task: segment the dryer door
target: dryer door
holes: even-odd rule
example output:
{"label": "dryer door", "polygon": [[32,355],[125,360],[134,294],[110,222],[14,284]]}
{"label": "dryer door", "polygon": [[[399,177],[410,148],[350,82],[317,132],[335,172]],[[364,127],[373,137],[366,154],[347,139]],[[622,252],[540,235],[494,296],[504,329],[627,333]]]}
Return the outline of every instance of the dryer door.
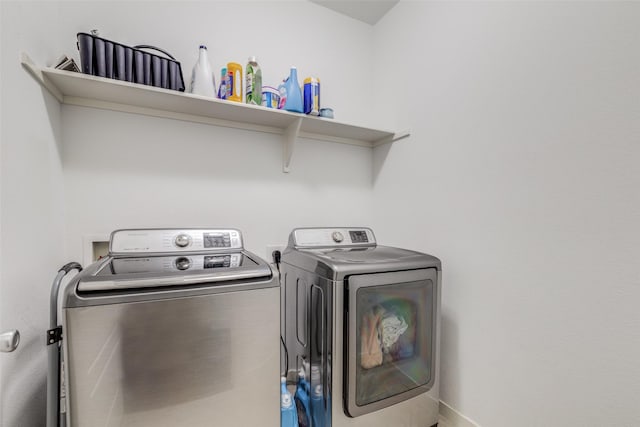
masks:
{"label": "dryer door", "polygon": [[437,306],[437,269],[432,269],[415,270],[350,276],[346,282],[345,297],[349,299],[345,306],[345,376],[344,380],[345,414],[354,417],[387,407],[428,391],[435,381],[435,358]]}

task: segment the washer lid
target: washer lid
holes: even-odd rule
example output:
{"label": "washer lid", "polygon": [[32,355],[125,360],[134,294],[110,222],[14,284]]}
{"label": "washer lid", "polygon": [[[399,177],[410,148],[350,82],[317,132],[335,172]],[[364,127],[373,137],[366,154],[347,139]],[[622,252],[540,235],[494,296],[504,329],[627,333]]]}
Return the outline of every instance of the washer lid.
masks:
{"label": "washer lid", "polygon": [[78,292],[108,291],[143,288],[174,286],[184,286],[209,283],[270,278],[273,274],[269,265],[256,256],[246,251],[242,251],[222,253],[217,251],[206,253],[186,253],[167,255],[136,257],[113,257],[103,264],[94,274],[82,278],[78,284]]}

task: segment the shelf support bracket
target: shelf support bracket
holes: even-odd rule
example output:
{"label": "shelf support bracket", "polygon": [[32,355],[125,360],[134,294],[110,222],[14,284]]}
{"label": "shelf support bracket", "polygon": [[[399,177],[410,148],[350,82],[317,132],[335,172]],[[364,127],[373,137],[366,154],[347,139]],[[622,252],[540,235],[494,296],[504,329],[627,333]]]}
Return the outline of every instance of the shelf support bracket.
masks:
{"label": "shelf support bracket", "polygon": [[399,132],[389,137],[384,138],[374,142],[372,145],[374,148],[387,143],[391,142],[395,142],[402,139],[409,137],[411,134],[409,130],[404,130],[406,131]]}
{"label": "shelf support bracket", "polygon": [[64,98],[63,95],[57,87],[49,82],[49,81],[43,74],[41,70],[25,52],[20,52],[20,61],[24,69],[36,79],[40,85],[48,90],[58,101],[58,102],[62,103]]}
{"label": "shelf support bracket", "polygon": [[303,119],[302,117],[295,119],[285,130],[283,134],[284,135],[283,156],[283,173],[290,173],[290,167],[294,149]]}

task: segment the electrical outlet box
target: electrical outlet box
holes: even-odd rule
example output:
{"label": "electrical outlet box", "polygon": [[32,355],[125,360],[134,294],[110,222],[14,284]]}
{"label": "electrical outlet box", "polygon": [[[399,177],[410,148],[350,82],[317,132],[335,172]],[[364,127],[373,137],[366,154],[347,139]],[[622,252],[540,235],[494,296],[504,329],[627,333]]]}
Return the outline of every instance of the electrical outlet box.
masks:
{"label": "electrical outlet box", "polygon": [[109,235],[94,234],[96,235],[85,235],[83,238],[83,268],[103,257],[107,255],[109,250]]}
{"label": "electrical outlet box", "polygon": [[277,250],[281,252],[282,253],[286,247],[286,245],[282,244],[268,244],[266,248],[266,253],[264,259],[270,263],[274,262],[273,256],[273,252]]}

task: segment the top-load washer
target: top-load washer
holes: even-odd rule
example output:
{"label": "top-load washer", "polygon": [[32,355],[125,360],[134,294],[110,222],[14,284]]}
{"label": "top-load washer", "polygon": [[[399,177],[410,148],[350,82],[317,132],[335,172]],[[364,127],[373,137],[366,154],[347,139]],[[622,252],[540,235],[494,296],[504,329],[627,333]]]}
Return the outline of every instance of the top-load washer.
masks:
{"label": "top-load washer", "polygon": [[310,407],[308,425],[312,427],[429,427],[437,424],[439,400],[438,385],[438,353],[441,274],[441,261],[433,256],[409,250],[377,245],[373,231],[367,228],[300,228],[292,231],[287,248],[282,255],[280,270],[282,283],[283,313],[282,332],[288,353],[288,382],[297,382],[301,370],[310,384]]}
{"label": "top-load washer", "polygon": [[47,426],[90,427],[94,426],[161,427],[187,426],[192,427],[255,425],[278,426],[280,422],[279,401],[280,359],[280,289],[277,271],[259,257],[244,249],[241,232],[233,229],[141,229],[116,231],[111,235],[109,256],[89,266],[60,289],[61,277],[71,268],[81,268],[77,263],[58,273],[52,294],[52,328],[49,332],[49,386]]}

